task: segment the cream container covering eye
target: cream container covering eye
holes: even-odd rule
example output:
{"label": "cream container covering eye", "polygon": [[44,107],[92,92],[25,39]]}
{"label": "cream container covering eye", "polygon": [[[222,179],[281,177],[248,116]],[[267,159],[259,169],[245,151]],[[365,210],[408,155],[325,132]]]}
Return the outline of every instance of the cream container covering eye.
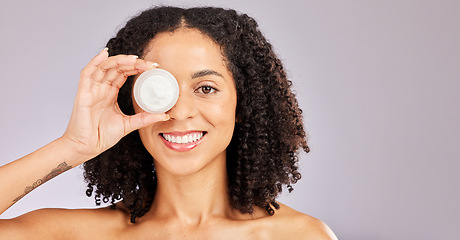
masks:
{"label": "cream container covering eye", "polygon": [[151,113],[161,113],[166,112],[172,108],[177,101],[179,94],[179,87],[177,81],[173,75],[167,71],[162,69],[152,69],[141,74],[137,79],[134,85],[133,92],[134,98],[139,107],[145,111]]}

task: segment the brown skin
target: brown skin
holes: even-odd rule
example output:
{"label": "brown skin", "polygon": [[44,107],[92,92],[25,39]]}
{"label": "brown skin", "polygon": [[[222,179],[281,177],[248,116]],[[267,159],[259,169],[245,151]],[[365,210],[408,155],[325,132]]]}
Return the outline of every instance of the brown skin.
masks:
{"label": "brown skin", "polygon": [[218,217],[210,219],[205,223],[195,226],[184,226],[175,219],[160,219],[141,217],[135,225],[129,222],[129,213],[121,209],[115,210],[106,208],[102,209],[69,210],[61,209],[44,209],[35,211],[1,224],[0,228],[2,235],[9,239],[34,239],[142,239],[146,238],[153,239],[265,239],[337,239],[330,229],[320,220],[296,211],[282,204],[281,209],[276,211],[275,215],[267,216],[262,209],[256,209],[254,215],[243,215],[240,219],[218,218]]}
{"label": "brown skin", "polygon": [[[180,29],[172,33],[159,33],[147,47],[144,60],[160,63],[160,67],[171,72],[179,82],[180,96],[176,105],[167,113],[171,119],[164,121],[157,121],[139,129],[142,142],[154,158],[158,179],[158,185],[155,199],[149,212],[137,219],[135,224],[129,223],[130,215],[120,203],[116,210],[107,208],[80,210],[46,209],[35,211],[11,220],[0,220],[0,235],[16,239],[94,239],[327,239],[337,239],[331,230],[321,221],[305,214],[296,211],[284,205],[271,216],[263,209],[256,207],[253,214],[243,214],[231,206],[227,189],[226,160],[226,149],[231,139],[235,122],[236,100],[236,91],[233,78],[226,66],[219,47],[213,41],[196,30]],[[179,151],[169,148],[163,141],[160,133],[180,133],[185,131],[207,131],[201,143],[193,149],[186,151]],[[218,74],[208,74],[198,77],[191,77],[204,70],[211,70]],[[135,104],[136,114],[146,114]],[[214,90],[205,86],[211,86]]]}
{"label": "brown skin", "polygon": [[[150,214],[160,218],[166,218],[175,217],[188,224],[196,224],[196,221],[206,221],[207,217],[230,215],[233,211],[230,205],[227,189],[226,164],[226,149],[232,137],[235,122],[236,100],[236,91],[233,78],[225,65],[217,45],[211,40],[195,30],[179,30],[173,33],[162,33],[157,35],[147,48],[145,59],[158,62],[161,67],[171,72],[176,78],[179,84],[179,100],[173,108],[167,112],[171,119],[167,121],[154,124],[139,130],[140,137],[144,145],[154,158],[158,182],[155,198]],[[160,133],[179,133],[188,131],[202,131],[206,132],[198,146],[188,151],[180,152],[167,147],[162,139]],[[191,76],[204,70],[210,70],[218,73],[195,78]],[[208,92],[204,91],[206,86],[210,86],[216,89]],[[134,106],[137,113],[142,112],[138,106]]]}

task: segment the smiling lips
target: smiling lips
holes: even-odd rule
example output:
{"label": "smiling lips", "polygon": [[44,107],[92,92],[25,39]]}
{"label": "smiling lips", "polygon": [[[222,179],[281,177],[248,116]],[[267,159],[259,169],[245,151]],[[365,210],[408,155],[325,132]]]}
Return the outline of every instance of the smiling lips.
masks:
{"label": "smiling lips", "polygon": [[201,143],[206,132],[200,131],[192,131],[194,132],[179,133],[173,132],[175,133],[164,133],[160,134],[165,145],[171,149],[175,150],[176,151],[183,152],[188,151],[194,148]]}

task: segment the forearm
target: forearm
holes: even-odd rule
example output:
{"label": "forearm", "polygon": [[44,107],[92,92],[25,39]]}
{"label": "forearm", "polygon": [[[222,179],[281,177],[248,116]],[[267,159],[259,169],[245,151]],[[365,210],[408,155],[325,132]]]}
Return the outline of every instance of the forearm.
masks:
{"label": "forearm", "polygon": [[133,55],[119,55],[108,58],[107,48],[100,53],[81,71],[79,86],[74,106],[67,130],[62,137],[26,156],[0,168],[0,192],[3,196],[0,200],[0,214],[28,193],[50,179],[96,156],[114,145],[127,134],[137,129],[162,121],[167,121],[170,117],[165,113],[154,114],[142,112],[133,115],[125,115],[119,109],[117,101],[117,95],[121,86],[126,80],[126,76],[139,74],[147,70],[152,69],[157,66],[152,62],[145,61]]}
{"label": "forearm", "polygon": [[0,214],[7,210],[10,206],[18,201],[28,193],[42,184],[60,174],[78,165],[87,159],[72,149],[71,145],[61,139],[57,139],[34,152],[4,166],[0,167],[0,192],[2,193],[2,197],[0,201]]}

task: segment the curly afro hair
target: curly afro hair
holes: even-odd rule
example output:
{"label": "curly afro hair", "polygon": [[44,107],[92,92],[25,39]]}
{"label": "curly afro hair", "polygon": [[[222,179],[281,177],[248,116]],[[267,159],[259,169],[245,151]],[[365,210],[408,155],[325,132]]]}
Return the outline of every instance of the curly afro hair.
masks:
{"label": "curly afro hair", "polygon": [[[224,59],[235,80],[237,95],[236,123],[232,139],[227,149],[227,170],[229,182],[228,189],[232,207],[244,213],[252,213],[255,205],[264,209],[271,215],[275,214],[273,208],[280,208],[274,199],[282,192],[283,185],[287,185],[288,191],[292,191],[292,184],[297,182],[301,177],[297,165],[299,148],[309,153],[302,118],[302,112],[291,89],[292,82],[288,80],[280,60],[275,54],[271,45],[261,33],[255,20],[245,14],[240,14],[235,11],[212,7],[183,9],[175,7],[156,7],[145,11],[130,20],[107,44],[111,55],[124,54],[133,54],[142,57],[146,46],[158,33],[184,28],[196,29],[213,40],[220,46]],[[87,195],[91,196],[95,193],[96,204],[111,202],[122,200],[124,205],[130,210],[131,222],[135,222],[136,217],[141,217],[149,210],[155,194],[157,182],[153,158],[144,147],[136,130],[119,141],[115,146],[84,164],[84,175],[88,186]],[[130,76],[120,91],[117,99],[121,109],[125,114],[132,115],[134,111],[131,95],[134,77]]]}

